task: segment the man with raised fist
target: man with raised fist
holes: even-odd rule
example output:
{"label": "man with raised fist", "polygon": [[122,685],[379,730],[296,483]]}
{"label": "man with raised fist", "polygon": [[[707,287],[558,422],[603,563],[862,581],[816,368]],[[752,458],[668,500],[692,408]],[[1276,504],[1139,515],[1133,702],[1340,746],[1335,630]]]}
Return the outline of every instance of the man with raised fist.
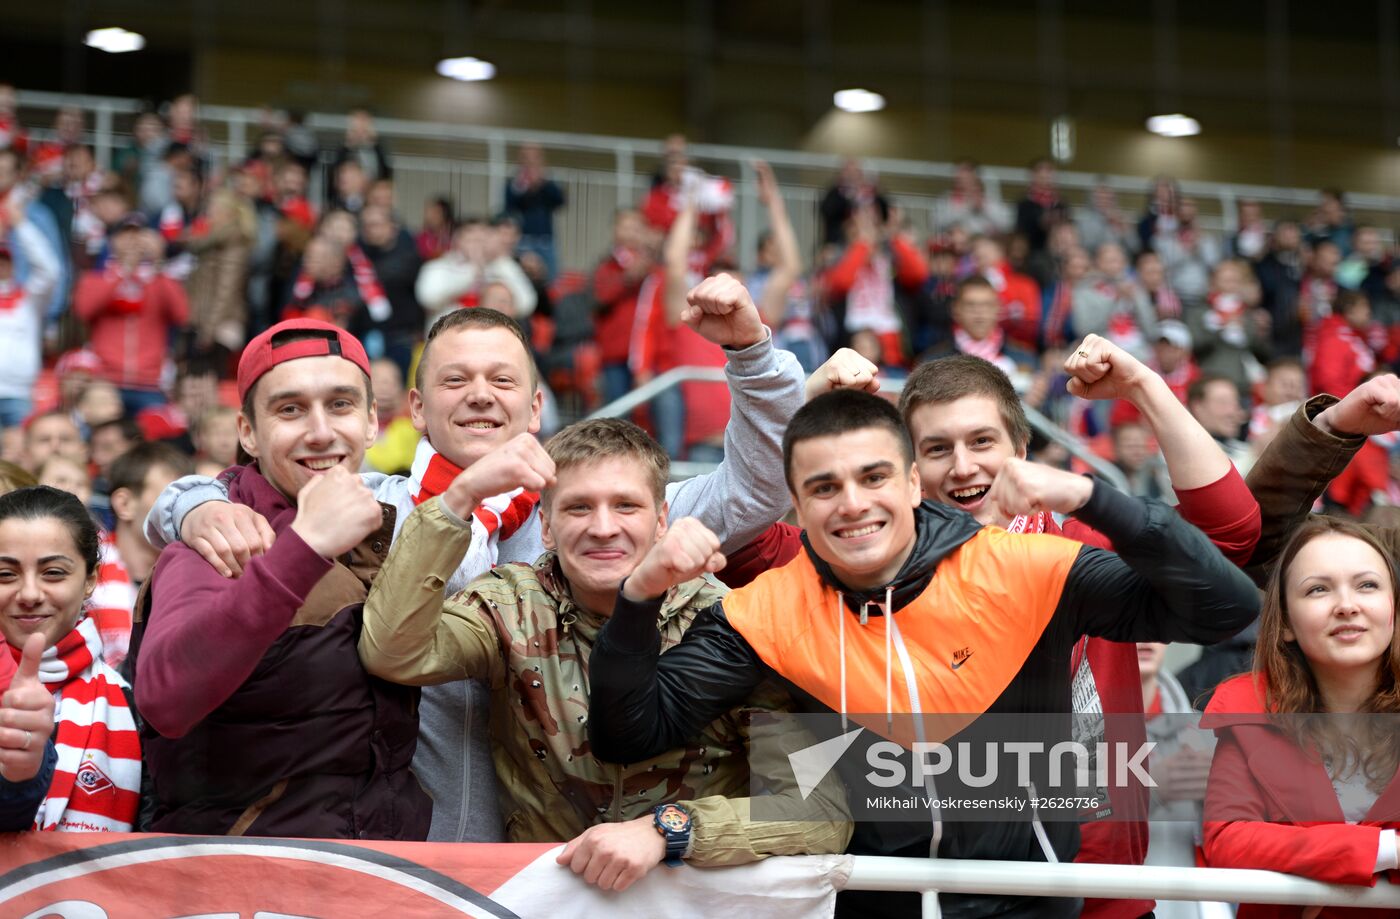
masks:
{"label": "man with raised fist", "polygon": [[[1069,485],[1070,474],[1012,460],[991,484],[993,499],[1012,511],[1072,513],[1111,538],[1120,555],[1048,535],[1015,534],[982,525],[963,511],[923,499],[914,448],[897,410],[878,396],[843,389],[818,397],[797,413],[784,436],[786,479],[804,539],[804,553],[699,613],[681,641],[663,653],[656,622],[669,588],[717,565],[706,542],[647,558],[625,582],[592,651],[588,726],[592,755],[612,763],[635,763],[691,741],[701,728],[776,674],[811,711],[839,714],[850,749],[837,760],[853,809],[876,793],[907,801],[881,819],[857,818],[849,853],[1054,862],[1072,859],[1080,841],[1075,807],[1059,817],[1039,810],[1042,796],[1076,795],[1041,762],[1013,769],[986,787],[982,763],[962,761],[930,790],[909,755],[916,742],[967,743],[982,714],[1034,715],[1022,720],[1047,749],[1072,737],[1070,654],[1083,635],[1136,640],[1214,642],[1234,633],[1258,614],[1258,592],[1206,537],[1160,502],[1128,497],[1099,481]],[[1078,917],[1080,900],[944,894],[949,916]],[[838,916],[917,916],[919,894],[845,891],[838,898]],[[868,777],[896,756],[902,767],[891,782]],[[971,796],[989,807],[957,808]],[[1024,799],[1027,808],[998,803]]]}
{"label": "man with raised fist", "polygon": [[388,551],[395,516],[355,474],[377,429],[367,355],[357,339],[335,326],[312,319],[280,323],[248,343],[238,367],[240,445],[251,461],[222,475],[232,501],[257,513],[255,535],[269,543],[264,553],[247,561],[240,578],[229,580],[193,548],[174,544],[163,551],[137,609],[139,624],[132,645],[136,700],[144,720],[142,743],[153,784],[152,831],[180,833],[415,840],[427,835],[432,806],[410,769],[417,736],[417,691],[373,678],[362,668],[357,655],[362,602]]}
{"label": "man with raised fist", "polygon": [[[543,447],[525,435],[462,471],[441,495],[424,503],[408,518],[366,601],[360,655],[370,673],[411,686],[474,678],[491,689],[491,746],[513,843],[573,839],[558,860],[603,889],[625,889],[670,854],[702,866],[745,863],[768,855],[842,851],[849,837],[848,814],[834,775],[811,791],[802,819],[752,821],[749,808],[751,766],[767,795],[768,816],[797,806],[802,799],[786,768],[766,768],[767,743],[749,748],[750,714],[786,709],[790,700],[774,686],[764,686],[704,728],[699,743],[619,768],[600,762],[589,753],[586,729],[591,648],[602,623],[610,616],[623,578],[679,586],[665,598],[658,628],[665,646],[677,643],[696,615],[721,597],[723,588],[684,572],[714,572],[724,564],[719,538],[693,517],[669,522],[664,494],[670,461],[657,442],[630,421],[597,418],[568,426]],[[468,519],[482,496],[516,486],[541,489],[542,535],[547,549],[531,564],[502,564],[450,596],[442,590],[472,536]],[[805,731],[785,731],[780,740],[790,752],[815,742]],[[662,813],[687,825],[660,833]]]}
{"label": "man with raised fist", "polygon": [[[435,323],[425,344],[409,399],[414,426],[423,433],[409,477],[365,476],[379,500],[396,508],[400,524],[417,505],[443,492],[458,475],[518,439],[530,440],[539,429],[542,397],[528,343],[518,325],[498,311],[480,307],[450,311]],[[724,460],[714,472],[667,486],[667,500],[673,516],[696,516],[730,551],[751,541],[784,514],[788,502],[782,485],[781,430],[804,400],[803,373],[792,354],[775,349],[750,296],[729,278],[718,275],[690,293],[686,321],[724,350],[731,405]],[[505,833],[486,730],[490,696],[479,680],[458,681],[425,689],[420,710],[422,730],[413,769],[434,800],[431,841],[500,841]],[[194,486],[184,479],[159,500],[147,522],[147,535],[156,546],[182,538],[222,571],[235,575],[266,546],[264,526],[251,518],[250,509],[226,503],[220,484],[206,479]],[[544,551],[537,493],[519,484],[493,495],[477,489],[471,517],[473,536],[446,583],[453,593],[501,562],[533,562]]]}
{"label": "man with raised fist", "polygon": [[[1031,428],[1009,378],[999,368],[966,354],[929,362],[915,369],[901,393],[900,410],[913,440],[925,498],[969,511],[979,522],[1017,532],[1058,534],[1090,546],[1113,550],[1109,536],[1073,516],[1061,525],[1049,511],[1058,499],[1073,507],[1086,496],[1090,480],[1025,462]],[[1236,565],[1247,561],[1259,533],[1259,509],[1227,455],[1180,401],[1165,380],[1137,358],[1105,337],[1090,333],[1069,354],[1064,364],[1070,394],[1089,400],[1122,400],[1139,413],[1159,444],[1182,518],[1202,531]],[[1136,744],[1146,739],[1136,645],[1085,636],[1076,643],[1067,663],[1081,707],[1113,716],[1103,723],[1112,736],[1080,738]],[[1108,806],[1096,809],[1083,826],[1078,862],[1142,864],[1150,841],[1145,806],[1148,789],[1110,789]],[[1137,919],[1154,910],[1150,899],[1087,900],[1084,910],[1085,919]],[[993,485],[1009,466],[1015,478],[1036,480],[1015,502],[999,499],[1006,491]],[[1036,494],[1042,488],[1059,489],[1056,495]],[[1137,820],[1122,819],[1129,811],[1142,816]]]}
{"label": "man with raised fist", "polygon": [[44,635],[34,633],[26,640],[18,669],[10,653],[0,653],[0,747],[0,832],[19,832],[33,827],[36,810],[44,800],[51,783],[57,762],[56,748],[50,739],[54,729],[55,699],[39,678],[40,659],[45,648]]}

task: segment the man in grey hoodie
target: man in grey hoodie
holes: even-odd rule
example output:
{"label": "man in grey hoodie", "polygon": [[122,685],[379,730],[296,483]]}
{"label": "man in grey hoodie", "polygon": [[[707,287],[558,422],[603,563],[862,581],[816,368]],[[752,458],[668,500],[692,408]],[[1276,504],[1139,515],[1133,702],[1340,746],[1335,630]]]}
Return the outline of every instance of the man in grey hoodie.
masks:
{"label": "man in grey hoodie", "polygon": [[[365,479],[381,502],[397,507],[399,526],[417,504],[441,492],[456,476],[490,454],[496,463],[518,438],[531,438],[539,428],[542,398],[532,357],[519,327],[501,313],[481,308],[450,311],[434,324],[421,358],[409,404],[414,424],[424,434],[409,478],[366,474]],[[748,543],[784,514],[788,500],[782,472],[781,437],[788,421],[804,401],[804,376],[793,355],[774,348],[751,297],[736,279],[718,274],[691,290],[683,320],[726,351],[732,416],[726,431],[725,460],[714,472],[668,486],[666,497],[672,517],[695,516],[719,536],[726,552]],[[476,681],[461,681],[423,690],[418,750],[412,767],[434,801],[431,841],[500,841],[504,836],[488,739],[489,691]],[[244,562],[270,545],[270,530],[238,505],[228,504],[219,481],[187,476],[162,494],[146,523],[147,537],[158,547],[181,538],[227,575],[238,575]],[[485,500],[475,516],[472,545],[446,587],[449,596],[500,562],[532,561],[543,553],[536,496],[519,490]]]}

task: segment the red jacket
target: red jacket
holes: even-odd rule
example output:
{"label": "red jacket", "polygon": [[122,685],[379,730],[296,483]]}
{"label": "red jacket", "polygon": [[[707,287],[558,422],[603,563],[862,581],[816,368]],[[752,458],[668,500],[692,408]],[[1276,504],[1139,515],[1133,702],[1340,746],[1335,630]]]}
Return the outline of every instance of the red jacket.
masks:
{"label": "red jacket", "polygon": [[[1250,558],[1260,535],[1261,521],[1258,505],[1234,466],[1219,480],[1201,488],[1177,491],[1180,516],[1203,531],[1230,561],[1241,566]],[[1121,814],[1147,814],[1149,806],[1147,788],[1139,788],[1134,802],[1119,802],[1120,818],[1082,824],[1080,849],[1075,861],[1085,863],[1142,864],[1148,851],[1149,831],[1145,821],[1121,819]],[[1083,646],[1105,714],[1143,714],[1143,704],[1135,645],[1091,638]],[[717,577],[733,589],[742,586],[764,571],[787,563],[801,550],[800,529],[778,522],[753,541],[727,557],[727,566]],[[1098,919],[1135,919],[1153,910],[1153,900],[1091,900],[1086,900],[1082,916]],[[1062,532],[1051,523],[1046,529],[1085,544],[1113,550],[1105,535],[1075,520],[1068,520]],[[1108,736],[1109,743],[1122,742],[1132,749],[1146,740],[1145,725],[1130,736]],[[1080,663],[1078,646],[1070,670],[1076,671]],[[1111,726],[1122,729],[1127,719],[1114,719]]]}
{"label": "red jacket", "polygon": [[1002,307],[999,319],[1001,327],[1011,341],[1024,349],[1035,353],[1039,352],[1040,321],[1042,309],[1042,296],[1040,287],[1034,279],[1013,269],[1009,263],[1003,262],[999,267],[998,276],[988,278],[997,290]]}
{"label": "red jacket", "polygon": [[1334,315],[1321,320],[1317,327],[1314,355],[1310,370],[1311,392],[1331,394],[1340,398],[1353,391],[1376,366],[1375,355],[1362,333],[1355,330],[1340,316]]}
{"label": "red jacket", "polygon": [[[845,251],[839,261],[828,270],[824,278],[827,292],[832,298],[841,298],[846,296],[855,282],[860,271],[865,268],[872,254],[872,247],[864,242],[854,242]],[[895,236],[889,242],[893,265],[894,281],[897,285],[913,290],[921,288],[928,278],[929,272],[927,262],[915,246],[903,237]]]}
{"label": "red jacket", "polygon": [[162,274],[142,275],[140,268],[134,275],[115,267],[83,273],[74,294],[73,306],[76,317],[90,327],[90,346],[103,362],[103,376],[119,387],[152,390],[159,389],[162,369],[169,346],[170,331],[188,324],[190,310],[186,291],[180,283]]}
{"label": "red jacket", "polygon": [[[1374,870],[1381,829],[1400,829],[1400,822],[1373,817],[1400,814],[1400,783],[1392,780],[1360,824],[1347,824],[1329,777],[1319,761],[1305,754],[1288,735],[1268,721],[1253,675],[1243,675],[1225,682],[1216,690],[1200,726],[1214,730],[1218,739],[1207,788],[1204,815],[1204,853],[1212,867],[1262,869],[1289,873],[1328,883],[1375,886]],[[1237,919],[1281,919],[1302,916],[1303,907],[1242,903]],[[1384,915],[1377,911],[1333,907],[1322,910],[1323,919],[1361,918]],[[1389,879],[1394,883],[1398,872],[1391,871]]]}
{"label": "red jacket", "polygon": [[626,269],[620,257],[632,259],[638,256],[617,249],[598,264],[593,277],[593,296],[598,308],[595,317],[595,339],[599,347],[603,364],[624,364],[628,362],[638,297],[644,278],[628,281]]}

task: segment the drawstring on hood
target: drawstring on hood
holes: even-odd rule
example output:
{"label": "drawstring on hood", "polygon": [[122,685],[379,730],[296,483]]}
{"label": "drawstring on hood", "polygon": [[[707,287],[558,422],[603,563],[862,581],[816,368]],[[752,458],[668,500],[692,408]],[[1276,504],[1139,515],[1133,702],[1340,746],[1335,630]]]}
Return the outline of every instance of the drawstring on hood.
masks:
{"label": "drawstring on hood", "polygon": [[[838,631],[840,714],[843,733],[848,731],[846,632],[847,609],[856,615],[860,626],[867,627],[872,605],[883,620],[885,629],[886,721],[887,732],[893,735],[893,658],[898,653],[917,740],[924,741],[922,711],[913,664],[897,626],[895,612],[916,600],[927,588],[939,563],[976,534],[982,526],[971,515],[960,509],[925,501],[915,511],[915,535],[913,548],[896,576],[882,588],[865,591],[853,590],[844,584],[826,561],[813,551],[805,531],[801,538],[811,563],[825,584],[835,590]],[[936,803],[937,794],[935,785],[929,798],[932,831],[929,855],[936,858],[943,834],[941,812]],[[932,906],[938,908],[936,894]],[[883,592],[883,603],[876,599]]]}
{"label": "drawstring on hood", "polygon": [[[892,731],[893,701],[892,684],[893,670],[892,666],[894,630],[891,626],[894,610],[912,603],[927,588],[937,566],[945,557],[973,537],[982,526],[971,515],[960,509],[925,501],[915,511],[915,545],[900,570],[892,580],[882,588],[864,591],[851,589],[840,580],[827,562],[813,551],[805,531],[800,538],[811,562],[824,583],[835,589],[840,683],[840,712],[843,733],[848,727],[846,645],[846,608],[856,615],[861,626],[868,625],[871,605],[886,622],[886,703],[887,727]],[[883,593],[883,603],[876,599]],[[913,676],[906,671],[906,681]]]}

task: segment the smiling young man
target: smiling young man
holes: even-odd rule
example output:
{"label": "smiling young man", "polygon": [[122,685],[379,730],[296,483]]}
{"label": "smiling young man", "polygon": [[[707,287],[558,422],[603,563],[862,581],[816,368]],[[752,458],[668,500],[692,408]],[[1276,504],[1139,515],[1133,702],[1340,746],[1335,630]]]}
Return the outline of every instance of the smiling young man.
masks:
{"label": "smiling young man", "polygon": [[249,561],[240,579],[228,580],[190,546],[168,545],[155,565],[132,645],[136,701],[143,717],[142,746],[153,784],[152,830],[160,832],[336,838],[424,839],[432,806],[410,769],[417,734],[416,691],[371,677],[359,663],[360,606],[387,551],[395,517],[355,475],[377,427],[366,352],[353,336],[325,322],[296,320],[278,324],[249,343],[238,366],[240,445],[252,461],[223,473],[230,497],[267,520],[274,538],[266,552]]}
{"label": "smiling young man", "polygon": [[[501,313],[480,307],[450,311],[435,323],[422,354],[409,405],[414,424],[423,433],[410,477],[365,476],[379,500],[396,508],[401,522],[422,502],[444,491],[463,470],[473,471],[483,456],[521,456],[539,431],[542,397],[528,343],[518,325]],[[781,480],[781,430],[805,398],[803,375],[793,355],[774,349],[751,298],[736,279],[722,275],[710,278],[690,292],[685,322],[726,350],[731,409],[724,460],[715,472],[668,486],[667,499],[673,515],[698,517],[730,549],[746,544],[781,516],[788,504]],[[423,733],[413,768],[434,800],[432,841],[491,841],[505,838],[487,734],[490,695],[478,681],[460,681],[425,689],[420,712]],[[217,484],[205,479],[200,487],[185,479],[179,496],[169,490],[147,520],[147,536],[158,546],[182,536],[232,574],[265,544],[257,523],[232,512]],[[517,477],[507,491],[475,490],[481,499],[473,515],[473,537],[446,587],[454,593],[501,562],[533,562],[544,551],[536,490],[544,483]]]}
{"label": "smiling young man", "polygon": [[[968,511],[981,523],[1016,532],[1060,534],[1085,544],[1112,550],[1111,539],[1082,521],[1071,519],[1061,528],[1049,513],[1015,515],[996,505],[989,495],[996,476],[1007,460],[1025,459],[1031,431],[1019,398],[1003,372],[973,357],[953,357],[920,365],[905,384],[899,407],[912,436],[925,498]],[[1245,563],[1260,532],[1259,510],[1239,474],[1208,432],[1198,425],[1164,380],[1136,358],[1104,338],[1090,334],[1065,362],[1073,394],[1090,399],[1123,399],[1135,407],[1154,434],[1163,452],[1182,518],[1201,529],[1232,562]],[[1106,714],[1141,717],[1143,710],[1135,646],[1087,637],[1076,644],[1068,665],[1076,683],[1076,698],[1090,700]],[[1150,836],[1146,822],[1117,819],[1085,824],[1078,861],[1142,864]],[[1135,919],[1152,911],[1151,900],[1087,901],[1084,914],[1099,919]],[[1114,718],[1107,725],[1115,734],[1132,727],[1131,733],[1108,738],[1136,744],[1145,738],[1145,727],[1130,718]],[[1118,811],[1145,813],[1143,806],[1119,801]]]}
{"label": "smiling young man", "polygon": [[[601,626],[611,614],[621,582],[668,529],[665,491],[670,461],[659,445],[636,425],[619,419],[598,419],[572,424],[550,440],[547,453],[537,445],[515,457],[483,459],[408,518],[367,600],[360,653],[367,669],[378,676],[414,686],[475,678],[491,689],[491,748],[505,801],[510,842],[573,840],[559,860],[603,889],[624,889],[675,851],[695,865],[740,864],[769,855],[843,851],[851,832],[839,783],[831,776],[808,797],[831,815],[823,820],[756,823],[749,820],[749,717],[786,706],[785,695],[766,686],[702,729],[700,741],[624,767],[601,763],[588,752],[585,722],[590,678],[589,653]],[[541,497],[543,552],[532,564],[502,564],[445,599],[444,588],[472,538],[467,520],[479,502],[477,489],[500,490],[529,475],[548,483]],[[666,597],[658,626],[664,646],[675,645],[698,612],[716,602],[724,590],[698,578],[680,585]],[[791,780],[767,784],[771,807],[800,796]],[[697,542],[715,539],[693,519],[681,519],[674,527],[695,533]],[[667,815],[687,824],[665,836],[658,830]],[[791,751],[811,745],[813,738],[805,734],[786,739]],[[483,483],[487,467],[498,478]]]}
{"label": "smiling young man", "polygon": [[[806,544],[804,553],[699,614],[681,642],[662,654],[655,621],[666,590],[716,563],[700,553],[676,554],[665,536],[624,582],[613,613],[594,646],[588,722],[593,753],[608,762],[635,762],[680,745],[772,674],[785,679],[798,699],[814,710],[854,714],[867,730],[838,762],[854,800],[873,791],[867,779],[869,744],[880,735],[910,743],[909,718],[891,730],[883,715],[1048,713],[1034,719],[1051,737],[1070,738],[1071,682],[1066,662],[1081,634],[1135,640],[1218,641],[1254,618],[1259,602],[1251,583],[1201,534],[1161,503],[1127,497],[1102,483],[1009,458],[994,483],[994,501],[1014,512],[1069,512],[1113,537],[1122,557],[1053,536],[1014,534],[982,525],[956,509],[922,500],[920,474],[903,421],[890,403],[864,392],[838,391],[817,398],[796,414],[784,437],[786,477]],[[849,851],[866,854],[1050,861],[1072,858],[1079,844],[1076,822],[945,822],[939,812],[904,812],[894,821],[858,820]],[[1078,916],[1080,901],[948,894],[942,898],[946,916]],[[838,900],[839,916],[917,915],[918,894],[845,892]],[[908,800],[927,800],[921,787]]]}

